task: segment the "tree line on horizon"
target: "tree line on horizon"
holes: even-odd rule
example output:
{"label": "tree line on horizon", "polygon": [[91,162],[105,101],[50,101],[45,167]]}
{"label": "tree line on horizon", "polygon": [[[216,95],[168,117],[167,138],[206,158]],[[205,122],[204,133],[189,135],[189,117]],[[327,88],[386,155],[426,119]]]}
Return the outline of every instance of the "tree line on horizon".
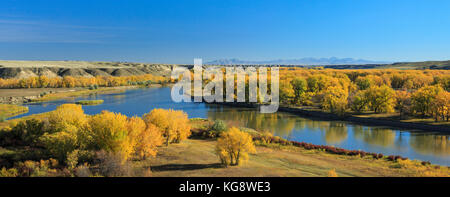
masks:
{"label": "tree line on horizon", "polygon": [[70,76],[58,77],[48,77],[43,75],[41,76],[24,78],[20,79],[12,78],[6,79],[0,78],[0,88],[4,89],[11,88],[65,88],[84,87],[88,88],[105,87],[111,87],[131,85],[146,85],[154,83],[160,84],[169,82],[169,78],[162,76],[158,76],[150,74],[144,74],[146,75],[126,76],[107,76],[85,77],[74,77]]}

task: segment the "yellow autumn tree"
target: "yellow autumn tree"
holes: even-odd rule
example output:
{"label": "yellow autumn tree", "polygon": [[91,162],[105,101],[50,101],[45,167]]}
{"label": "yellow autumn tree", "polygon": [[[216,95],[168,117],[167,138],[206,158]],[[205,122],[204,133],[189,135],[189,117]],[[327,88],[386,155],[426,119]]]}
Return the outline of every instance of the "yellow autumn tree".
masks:
{"label": "yellow autumn tree", "polygon": [[330,169],[332,170],[328,171],[327,176],[328,177],[338,177],[338,176],[335,169]]}
{"label": "yellow autumn tree", "polygon": [[423,117],[427,116],[431,116],[433,114],[432,109],[433,104],[435,100],[435,99],[440,92],[445,91],[441,86],[437,85],[433,86],[426,86],[419,89],[415,92],[413,93],[411,97],[412,105],[414,111],[417,115],[419,114]]}
{"label": "yellow autumn tree", "polygon": [[148,157],[152,156],[156,156],[157,151],[157,147],[162,145],[164,140],[161,133],[160,129],[154,125],[150,123],[149,123],[146,129],[141,132],[137,141],[136,147],[135,149],[137,154],[140,158],[144,160]]}
{"label": "yellow autumn tree", "polygon": [[446,91],[442,91],[437,94],[432,104],[432,112],[434,113],[434,117],[436,122],[440,120],[445,121],[449,121],[449,117],[450,111],[449,113],[450,107],[450,93]]}
{"label": "yellow autumn tree", "polygon": [[50,81],[48,77],[41,75],[43,76],[39,76],[39,83],[41,88],[45,88],[49,85]]}
{"label": "yellow autumn tree", "polygon": [[64,76],[63,79],[63,87],[71,88],[76,86],[76,79],[74,77],[68,76]]}
{"label": "yellow autumn tree", "polygon": [[79,147],[79,143],[77,140],[77,135],[76,131],[61,131],[63,132],[58,132],[50,134],[51,133],[46,133],[42,136],[39,139],[40,142],[52,156],[62,162],[66,160],[68,154],[73,151]]}
{"label": "yellow autumn tree", "polygon": [[325,91],[322,106],[323,109],[328,110],[332,113],[335,113],[341,115],[345,114],[346,110],[347,110],[348,98],[348,92],[343,89],[336,87],[330,87]]}
{"label": "yellow autumn tree", "polygon": [[290,82],[284,81],[280,81],[279,84],[279,94],[280,100],[286,103],[291,103],[292,98],[294,98],[294,91]]}
{"label": "yellow autumn tree", "polygon": [[249,158],[248,153],[255,153],[256,151],[252,138],[249,134],[241,131],[238,128],[234,127],[221,135],[218,139],[216,149],[216,153],[221,160],[222,164],[227,165],[238,165],[244,161],[247,161]]}
{"label": "yellow autumn tree", "polygon": [[85,134],[87,127],[87,117],[84,113],[83,109],[80,105],[70,104],[63,104],[53,111],[49,113],[48,118],[49,123],[50,127],[49,132],[46,133],[38,139],[43,146],[54,156],[61,161],[64,161],[68,153],[69,153],[76,149],[80,148],[85,147],[88,140],[85,138]]}
{"label": "yellow autumn tree", "polygon": [[[130,130],[130,125],[126,116],[119,113],[115,113],[107,111],[102,111],[101,113],[90,117],[89,122],[91,135],[93,141],[92,148],[98,150],[102,150],[119,155],[123,161],[127,160],[131,155],[134,151],[135,144],[133,138],[134,130]],[[139,128],[135,124],[134,128]]]}
{"label": "yellow autumn tree", "polygon": [[148,114],[144,115],[144,121],[148,124],[153,124],[158,127],[161,131],[165,139],[165,144],[167,145],[174,142],[178,143],[185,139],[189,137],[191,133],[190,130],[190,126],[188,116],[185,112],[181,111],[172,110],[172,109],[167,110],[163,109],[154,109]]}
{"label": "yellow autumn tree", "polygon": [[58,132],[62,131],[83,129],[86,125],[87,121],[87,119],[86,115],[85,115],[81,105],[71,104],[64,104],[59,106],[58,105],[57,109],[49,113],[48,117],[50,125],[52,132]]}
{"label": "yellow autumn tree", "polygon": [[377,113],[384,112],[392,112],[394,111],[395,103],[395,91],[391,88],[386,85],[382,85],[384,86],[373,86],[368,89],[367,96],[370,103],[370,109]]}
{"label": "yellow autumn tree", "polygon": [[146,129],[146,124],[140,117],[134,116],[136,117],[128,118],[126,125],[127,123],[128,135],[127,133],[128,137],[127,139],[128,141],[127,143],[131,146],[135,148],[141,136],[140,136]]}
{"label": "yellow autumn tree", "polygon": [[396,100],[396,104],[395,104],[397,109],[400,114],[401,117],[410,112],[411,99],[411,95],[409,92],[405,91],[396,91],[396,96],[395,94]]}

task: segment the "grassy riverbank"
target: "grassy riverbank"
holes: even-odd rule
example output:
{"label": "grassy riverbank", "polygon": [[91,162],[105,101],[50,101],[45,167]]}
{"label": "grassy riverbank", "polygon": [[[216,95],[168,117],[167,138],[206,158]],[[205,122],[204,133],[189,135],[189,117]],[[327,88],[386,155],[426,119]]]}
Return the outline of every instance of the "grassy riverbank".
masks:
{"label": "grassy riverbank", "polygon": [[257,146],[256,154],[250,155],[249,161],[241,166],[221,167],[219,158],[215,154],[216,140],[207,140],[192,139],[186,140],[179,144],[174,144],[167,147],[160,147],[157,157],[149,160],[135,163],[137,168],[148,168],[152,171],[151,176],[176,177],[190,177],[195,176],[218,177],[287,177],[322,177],[326,176],[330,170],[335,169],[339,177],[380,177],[437,176],[449,176],[448,171],[434,171],[429,168],[416,165],[411,161],[401,163],[382,160],[376,160],[369,157],[355,157],[330,154],[322,151],[314,150],[307,150],[300,148],[285,146]]}
{"label": "grassy riverbank", "polygon": [[5,104],[0,104],[0,122],[4,122],[6,118],[7,118],[19,115],[28,112],[28,107],[21,106],[17,105]]}
{"label": "grassy riverbank", "polygon": [[30,102],[42,102],[65,99],[72,97],[77,97],[86,95],[97,94],[102,94],[119,93],[132,88],[137,88],[137,86],[122,86],[118,87],[107,87],[96,89],[83,89],[70,91],[53,93],[49,94],[46,94],[39,98],[33,100]]}

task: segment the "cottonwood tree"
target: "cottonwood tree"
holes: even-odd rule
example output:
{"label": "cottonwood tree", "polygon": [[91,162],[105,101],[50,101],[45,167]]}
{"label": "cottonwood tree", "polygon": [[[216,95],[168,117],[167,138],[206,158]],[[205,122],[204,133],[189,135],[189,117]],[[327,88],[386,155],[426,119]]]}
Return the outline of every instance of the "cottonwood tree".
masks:
{"label": "cottonwood tree", "polygon": [[370,107],[375,113],[386,112],[392,112],[394,111],[395,101],[395,91],[391,88],[385,85],[381,86],[373,86],[368,89],[367,96],[370,102]]}
{"label": "cottonwood tree", "polygon": [[448,122],[449,121],[450,109],[450,93],[446,91],[442,91],[437,94],[433,103],[432,104],[432,112],[434,113],[434,117],[436,122],[440,120],[446,121]]}
{"label": "cottonwood tree", "polygon": [[426,86],[421,88],[412,94],[411,98],[412,102],[413,109],[416,114],[420,114],[423,117],[427,116],[431,116],[433,114],[432,110],[432,106],[438,94],[444,90],[441,86],[437,85],[433,85],[435,86]]}
{"label": "cottonwood tree", "polygon": [[335,113],[340,115],[344,115],[346,111],[348,102],[348,92],[343,89],[339,88],[330,87],[325,91],[322,106],[323,109],[328,110],[332,113]]}
{"label": "cottonwood tree", "polygon": [[411,102],[411,95],[409,92],[405,91],[396,91],[396,107],[401,117],[410,112]]}
{"label": "cottonwood tree", "polygon": [[57,132],[70,130],[75,131],[78,129],[83,129],[86,127],[87,121],[88,120],[86,115],[83,110],[81,105],[71,104],[65,104],[58,106],[57,109],[49,113],[48,118],[50,126],[52,130],[52,132]]}
{"label": "cottonwood tree", "polygon": [[248,153],[255,153],[256,151],[252,138],[249,134],[241,131],[237,128],[233,127],[226,132],[222,134],[220,138],[218,138],[216,149],[217,154],[221,160],[222,164],[227,165],[238,165],[245,161],[249,159]]}
{"label": "cottonwood tree", "polygon": [[148,157],[152,156],[156,156],[157,151],[157,147],[162,145],[164,140],[161,133],[160,129],[154,125],[150,123],[146,125],[146,129],[141,131],[137,140],[136,148],[136,152],[139,157],[144,160]]}
{"label": "cottonwood tree", "polygon": [[134,130],[130,130],[127,117],[119,113],[115,113],[107,111],[102,111],[101,113],[90,117],[89,121],[91,136],[93,141],[92,145],[94,149],[99,150],[103,150],[107,152],[112,153],[119,155],[124,162],[130,157],[134,150],[134,140],[132,139],[135,134],[133,134]]}
{"label": "cottonwood tree", "polygon": [[294,93],[294,103],[297,104],[301,104],[304,97],[304,95],[307,90],[307,83],[305,79],[301,78],[295,78],[297,79],[293,79],[290,83],[293,89]]}
{"label": "cottonwood tree", "polygon": [[148,124],[153,124],[157,126],[161,131],[165,139],[165,143],[167,146],[171,143],[178,143],[185,139],[189,137],[191,133],[190,130],[190,126],[188,116],[185,112],[181,111],[172,110],[172,109],[167,110],[163,109],[154,109],[148,114],[144,115],[143,120]]}

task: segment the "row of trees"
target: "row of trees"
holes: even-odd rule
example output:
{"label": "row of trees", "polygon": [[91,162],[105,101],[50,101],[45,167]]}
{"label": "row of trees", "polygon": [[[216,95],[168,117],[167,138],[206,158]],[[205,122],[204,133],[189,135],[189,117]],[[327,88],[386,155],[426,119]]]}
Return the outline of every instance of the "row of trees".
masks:
{"label": "row of trees", "polygon": [[[85,114],[81,106],[74,104],[63,104],[39,119],[31,119],[19,122],[10,129],[0,132],[0,146],[29,147],[43,150],[45,155],[34,155],[41,162],[29,161],[14,163],[15,168],[3,168],[0,173],[1,176],[72,176],[71,170],[79,176],[93,175],[89,170],[91,165],[97,165],[103,175],[116,176],[127,175],[120,172],[131,158],[142,159],[156,155],[158,147],[164,144],[177,143],[189,137],[191,127],[187,114],[182,111],[155,109],[141,117],[128,117],[122,114],[106,111],[90,116]],[[249,154],[256,151],[251,135],[234,127],[229,129],[223,121],[216,121],[211,129],[218,133],[218,139],[216,147],[216,153],[224,165],[238,165],[249,159]],[[59,164],[64,164],[64,168],[61,169]],[[101,163],[95,163],[96,159]]]}
{"label": "row of trees", "polygon": [[190,134],[190,126],[188,117],[184,112],[171,110],[156,109],[147,114],[143,118],[137,117],[128,117],[119,113],[104,111],[99,114],[91,116],[86,115],[80,105],[70,104],[65,104],[60,106],[54,111],[50,112],[47,117],[48,121],[29,120],[19,123],[8,132],[3,132],[2,141],[2,146],[24,146],[41,147],[53,157],[60,161],[73,166],[74,159],[76,164],[85,155],[91,152],[102,151],[118,156],[123,163],[132,157],[137,157],[141,159],[156,155],[157,151],[157,147],[166,142],[166,144],[179,142],[187,138]]}
{"label": "row of trees", "polygon": [[[438,82],[430,83],[423,83],[410,89],[406,88],[397,90],[388,85],[395,81],[396,86],[403,86],[397,84],[407,84],[411,81],[405,81],[400,83],[399,74],[392,74],[393,78],[389,83],[381,77],[377,75],[353,76],[354,82],[349,77],[349,73],[341,73],[336,71],[333,75],[319,74],[308,75],[304,77],[300,76],[292,79],[284,78],[280,81],[280,102],[293,105],[318,105],[323,109],[338,114],[342,115],[349,111],[358,112],[362,112],[371,111],[377,113],[388,113],[398,111],[402,116],[407,115],[411,115],[425,117],[434,117],[436,121],[448,121],[450,110],[449,92],[445,88],[447,83],[441,83],[450,76],[438,75],[435,79],[439,78]],[[407,77],[406,80],[414,80]]]}
{"label": "row of trees", "polygon": [[450,90],[450,71],[446,70],[405,70],[383,69],[348,70],[324,69],[323,70],[299,68],[280,68],[280,81],[290,81],[297,78],[307,78],[314,75],[339,76],[344,75],[353,83],[360,87],[362,90],[374,85],[379,86],[385,85],[395,89],[418,89],[425,86],[439,84],[448,91]]}
{"label": "row of trees", "polygon": [[56,77],[50,78],[45,76],[33,77],[18,79],[13,78],[9,79],[4,79],[0,78],[0,88],[62,88],[85,87],[96,86],[109,87],[129,85],[145,85],[151,83],[163,83],[168,82],[168,78],[160,76],[156,76],[149,74],[144,75],[115,77],[113,76],[80,77],[65,76],[63,77]]}
{"label": "row of trees", "polygon": [[[285,68],[281,67],[279,73],[279,88],[280,102],[285,104],[297,106],[315,106],[336,114],[343,115],[349,112],[353,112],[360,113],[364,112],[385,113],[400,112],[401,116],[408,115],[426,117],[434,117],[436,121],[449,119],[448,115],[450,106],[447,100],[450,88],[450,71],[446,70],[395,70],[391,69],[375,70],[345,70],[323,69]],[[249,84],[249,77],[246,77],[245,82],[246,89],[245,94],[246,101],[248,101],[250,89]],[[234,95],[236,99],[237,78],[235,78],[235,90]],[[269,82],[268,91],[271,92],[270,77],[268,77]],[[211,80],[203,80],[204,85]],[[257,91],[258,102],[260,102],[259,93]]]}

